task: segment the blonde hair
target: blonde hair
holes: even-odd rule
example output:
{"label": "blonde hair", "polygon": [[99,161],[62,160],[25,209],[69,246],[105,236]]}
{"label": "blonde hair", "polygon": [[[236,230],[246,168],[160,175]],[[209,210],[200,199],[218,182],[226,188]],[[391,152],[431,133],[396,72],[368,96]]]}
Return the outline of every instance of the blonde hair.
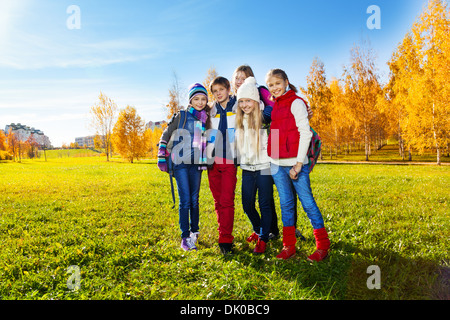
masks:
{"label": "blonde hair", "polygon": [[[260,151],[260,130],[263,124],[263,115],[261,111],[259,101],[252,100],[255,105],[252,112],[248,116],[248,129],[251,130],[249,136],[251,145],[255,154],[259,157]],[[235,125],[235,129],[240,132],[237,141],[237,146],[240,153],[243,149],[244,139],[244,116],[245,114],[242,109],[238,106],[236,116]]]}
{"label": "blonde hair", "polygon": [[267,73],[266,78],[266,83],[269,77],[276,77],[285,81],[288,81],[289,83],[289,88],[295,92],[296,94],[298,91],[298,90],[294,85],[290,83],[286,73],[283,70],[279,69],[272,69]]}

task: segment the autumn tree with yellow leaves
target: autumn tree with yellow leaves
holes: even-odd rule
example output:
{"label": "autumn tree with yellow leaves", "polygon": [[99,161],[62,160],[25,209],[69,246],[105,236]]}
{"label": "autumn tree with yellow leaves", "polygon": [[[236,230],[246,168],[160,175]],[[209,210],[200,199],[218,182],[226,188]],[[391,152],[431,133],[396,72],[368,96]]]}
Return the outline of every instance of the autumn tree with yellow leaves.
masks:
{"label": "autumn tree with yellow leaves", "polygon": [[161,128],[156,126],[152,129],[148,128],[145,133],[147,142],[148,142],[148,150],[147,148],[148,155],[151,159],[155,159],[157,158],[158,150],[158,145],[162,134],[164,130],[167,126],[166,122]]}
{"label": "autumn tree with yellow leaves", "polygon": [[405,132],[405,127],[409,121],[406,105],[415,103],[411,101],[409,93],[411,83],[414,78],[410,78],[419,73],[419,61],[417,53],[414,48],[412,36],[409,32],[405,37],[392,56],[388,64],[390,71],[390,78],[388,83],[384,89],[384,93],[379,102],[381,108],[390,114],[388,118],[389,123],[390,133],[396,135],[399,145],[399,155],[405,160],[406,148],[408,145],[409,160],[411,160],[411,144],[407,142],[408,136]]}
{"label": "autumn tree with yellow leaves", "polygon": [[394,57],[390,62],[400,64],[396,80],[400,83],[394,92],[403,96],[405,117],[401,127],[408,144],[416,149],[421,155],[427,149],[435,149],[437,157],[437,164],[441,163],[441,152],[449,147],[450,139],[448,130],[450,123],[450,109],[449,105],[450,97],[450,52],[449,48],[450,20],[450,13],[448,4],[442,0],[430,0],[427,7],[418,19],[397,50],[398,55]]}
{"label": "autumn tree with yellow leaves", "polygon": [[348,113],[352,119],[354,124],[354,128],[358,134],[362,137],[365,149],[365,160],[368,161],[370,155],[371,139],[375,138],[378,134],[377,130],[383,130],[376,125],[380,125],[379,119],[380,113],[377,107],[377,98],[381,93],[381,88],[376,71],[375,61],[375,57],[372,49],[363,44],[360,46],[355,46],[351,51],[351,56],[350,65],[344,68],[344,78],[345,90],[347,98],[346,101],[348,109]]}
{"label": "autumn tree with yellow leaves", "polygon": [[107,156],[107,160],[108,162],[111,155],[112,149],[112,132],[114,125],[117,111],[117,107],[116,103],[101,92],[99,96],[99,102],[90,108],[90,112],[91,116],[91,127],[95,129],[97,135],[100,135],[104,139],[103,144],[105,148],[105,152]]}
{"label": "autumn tree with yellow leaves", "polygon": [[211,66],[207,71],[206,77],[202,84],[207,89],[208,95],[208,99],[209,103],[212,103],[214,101],[214,97],[213,96],[211,91],[210,93],[210,88],[209,88],[211,83],[218,75],[218,74],[214,66]]}
{"label": "autumn tree with yellow leaves", "polygon": [[310,122],[315,131],[320,133],[323,143],[332,145],[332,136],[329,129],[331,124],[330,106],[332,97],[330,89],[327,82],[325,70],[323,62],[317,57],[316,57],[311,65],[310,72],[307,77],[307,88],[300,87],[301,91],[307,99],[310,107],[314,115]]}
{"label": "autumn tree with yellow leaves", "polygon": [[15,162],[18,158],[20,162],[19,155],[19,144],[20,142],[17,136],[12,130],[10,127],[9,131],[6,136],[7,146],[7,150],[12,157]]}
{"label": "autumn tree with yellow leaves", "polygon": [[148,150],[148,132],[146,136],[145,123],[137,113],[136,109],[128,105],[126,108],[120,111],[118,118],[113,130],[112,140],[116,151],[124,158],[133,163],[134,159],[139,159],[145,156]]}
{"label": "autumn tree with yellow leaves", "polygon": [[343,151],[347,154],[352,150],[352,144],[363,142],[366,161],[369,160],[372,145],[379,148],[383,143],[385,136],[384,115],[378,105],[378,98],[383,92],[377,76],[374,55],[372,49],[364,44],[352,48],[350,64],[344,68],[344,79],[337,79],[327,80],[324,65],[319,58],[315,58],[311,66],[310,72],[307,78],[307,88],[300,88],[315,113],[310,122],[312,127],[319,133],[323,142],[323,152],[329,151],[331,158],[334,150],[336,154]]}
{"label": "autumn tree with yellow leaves", "polygon": [[323,139],[323,150],[331,150],[334,145],[337,154],[343,145],[346,153],[350,153],[352,145],[363,143],[365,152],[365,159],[369,160],[372,147],[380,148],[389,135],[396,136],[399,144],[399,153],[401,157],[411,159],[412,149],[422,155],[426,150],[434,150],[436,154],[436,162],[440,165],[443,152],[449,155],[450,137],[448,130],[450,126],[450,12],[448,3],[443,0],[430,0],[423,12],[410,30],[399,44],[388,63],[390,74],[389,81],[384,86],[380,83],[375,62],[375,55],[371,48],[363,43],[352,48],[350,63],[344,67],[343,79],[326,80],[324,64],[318,58],[314,59],[307,80],[307,88],[300,88],[314,112],[311,124]]}
{"label": "autumn tree with yellow leaves", "polygon": [[[352,106],[348,103],[344,88],[344,84],[342,80],[334,78],[329,82],[329,87],[331,98],[329,105],[329,111],[330,120],[329,133],[331,142],[335,149],[335,153],[337,154],[343,150],[345,154],[350,154],[352,147],[360,138],[355,132],[353,119],[351,116],[351,112],[347,109]],[[329,146],[330,154],[332,158],[331,145]]]}
{"label": "autumn tree with yellow leaves", "polygon": [[6,136],[4,132],[1,129],[0,132],[0,160],[4,160],[12,158],[11,157],[11,155],[8,149],[9,149],[9,147],[6,140]]}
{"label": "autumn tree with yellow leaves", "polygon": [[448,79],[450,79],[450,52],[449,48],[450,20],[450,13],[448,4],[441,0],[430,0],[426,8],[394,52],[388,64],[390,68],[390,78],[387,88],[388,94],[384,104],[394,111],[393,120],[397,123],[400,148],[401,154],[403,145],[407,146],[411,155],[412,147],[422,155],[425,150],[434,149],[436,153],[436,162],[440,165],[442,150],[448,150],[450,140],[448,131],[450,114],[449,102],[450,98],[450,87]]}

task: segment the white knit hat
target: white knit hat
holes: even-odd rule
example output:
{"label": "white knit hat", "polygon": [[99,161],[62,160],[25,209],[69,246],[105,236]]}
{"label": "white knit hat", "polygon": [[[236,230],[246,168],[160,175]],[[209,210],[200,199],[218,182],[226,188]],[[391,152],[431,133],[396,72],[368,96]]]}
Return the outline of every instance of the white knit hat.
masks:
{"label": "white knit hat", "polygon": [[260,97],[258,88],[256,83],[256,79],[253,77],[247,77],[244,82],[239,88],[237,92],[237,98],[238,102],[241,99],[245,98],[254,100],[258,102],[260,101]]}

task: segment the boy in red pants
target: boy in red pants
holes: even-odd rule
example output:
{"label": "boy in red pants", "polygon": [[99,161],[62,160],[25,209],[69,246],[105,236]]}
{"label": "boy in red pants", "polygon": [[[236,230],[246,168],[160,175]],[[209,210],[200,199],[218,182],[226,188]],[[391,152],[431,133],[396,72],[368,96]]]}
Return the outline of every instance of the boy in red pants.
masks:
{"label": "boy in red pants", "polygon": [[236,97],[230,95],[231,89],[229,81],[223,77],[217,77],[210,83],[210,90],[214,97],[215,101],[210,112],[211,125],[209,139],[207,147],[207,153],[209,165],[208,173],[209,185],[213,196],[218,223],[219,239],[218,239],[220,251],[224,254],[232,253],[234,216],[235,208],[234,203],[237,178],[236,154],[234,137],[235,131],[235,121],[237,105]]}
{"label": "boy in red pants", "polygon": [[233,253],[232,247],[233,243],[234,205],[235,192],[237,179],[236,155],[234,137],[234,126],[237,106],[236,97],[230,95],[231,89],[230,83],[225,77],[217,77],[210,83],[210,88],[215,100],[210,112],[211,126],[208,144],[206,149],[207,153],[209,166],[208,173],[209,187],[213,196],[215,209],[219,226],[219,245],[220,251],[224,254]]}

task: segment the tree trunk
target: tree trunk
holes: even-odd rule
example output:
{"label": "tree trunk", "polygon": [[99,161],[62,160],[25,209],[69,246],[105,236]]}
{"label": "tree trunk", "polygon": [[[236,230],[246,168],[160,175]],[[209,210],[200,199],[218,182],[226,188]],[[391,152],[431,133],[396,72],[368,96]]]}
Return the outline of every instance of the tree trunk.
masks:
{"label": "tree trunk", "polygon": [[400,131],[398,135],[399,147],[399,154],[401,157],[403,161],[405,159],[404,148],[404,144]]}
{"label": "tree trunk", "polygon": [[368,137],[366,133],[364,140],[365,140],[365,161],[369,161],[369,146]]}
{"label": "tree trunk", "polygon": [[432,116],[433,122],[433,135],[436,147],[437,155],[437,165],[441,165],[440,154],[440,149],[439,145],[437,141],[437,136],[435,126],[435,104],[433,101],[433,107],[432,111],[433,117]]}
{"label": "tree trunk", "polygon": [[437,147],[437,165],[441,165],[441,160],[440,149],[441,148]]}

